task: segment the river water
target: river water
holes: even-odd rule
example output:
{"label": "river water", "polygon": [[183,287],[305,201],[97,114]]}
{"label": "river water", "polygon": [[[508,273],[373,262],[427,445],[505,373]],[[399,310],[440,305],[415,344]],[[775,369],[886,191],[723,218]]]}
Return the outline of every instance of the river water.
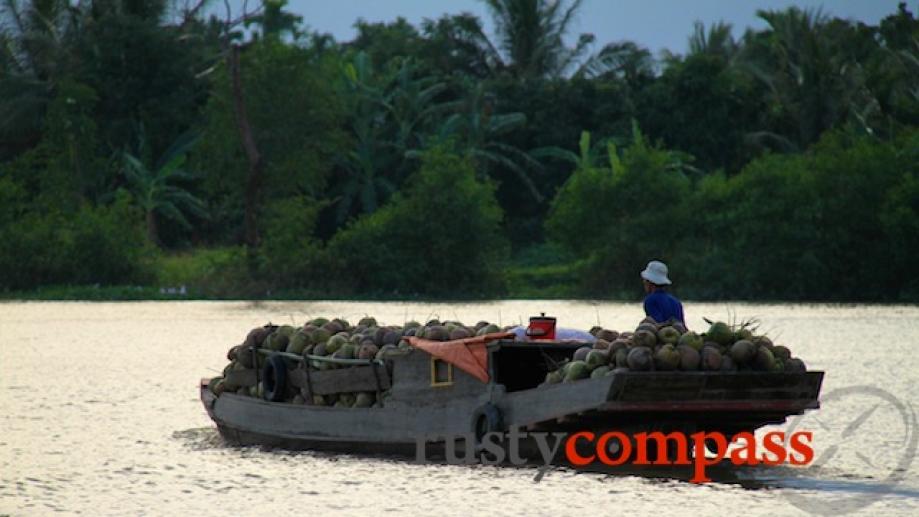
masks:
{"label": "river water", "polygon": [[707,304],[686,304],[689,328],[704,329],[703,317],[740,321],[755,317],[776,343],[785,344],[813,370],[826,370],[822,408],[778,429],[812,430],[816,460],[810,467],[760,467],[719,469],[712,484],[690,484],[680,472],[621,471],[608,474],[553,468],[537,483],[534,468],[428,465],[388,459],[237,448],[224,444],[198,400],[198,380],[221,372],[227,348],[240,342],[250,328],[269,322],[300,324],[312,316],[338,316],[353,320],[369,313],[385,324],[436,318],[516,323],[542,311],[558,317],[560,326],[586,329],[598,323],[619,330],[631,330],[643,316],[639,304],[569,302],[507,301],[469,304],[330,302],[280,302],[0,303],[0,515],[284,515],[288,514],[541,515],[719,515],[742,512],[746,515],[919,515],[919,461],[914,461],[917,431],[914,408],[919,392],[919,308],[903,306]]}

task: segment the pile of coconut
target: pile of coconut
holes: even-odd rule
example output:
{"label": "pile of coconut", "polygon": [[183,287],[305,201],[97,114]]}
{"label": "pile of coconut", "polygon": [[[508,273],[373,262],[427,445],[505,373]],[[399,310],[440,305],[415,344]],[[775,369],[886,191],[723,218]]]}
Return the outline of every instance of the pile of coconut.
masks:
{"label": "pile of coconut", "polygon": [[[410,346],[404,337],[415,336],[438,341],[462,339],[502,331],[497,325],[482,321],[471,327],[457,321],[442,321],[433,319],[424,324],[412,320],[400,326],[381,326],[374,317],[363,317],[355,326],[341,318],[329,319],[320,317],[309,320],[301,327],[268,324],[251,330],[242,344],[232,347],[227,355],[230,362],[225,368],[222,376],[211,379],[211,390],[218,395],[227,392],[262,398],[264,390],[262,383],[251,386],[237,386],[229,372],[263,369],[266,358],[264,354],[253,354],[251,349],[256,348],[296,355],[302,357],[307,368],[314,370],[325,370],[350,368],[367,363],[329,362],[321,358],[348,360],[358,359],[386,361],[395,355],[403,354]],[[289,402],[300,404],[342,407],[371,407],[377,404],[377,394],[373,392],[343,393],[330,395],[314,395],[307,397],[292,389],[284,399]]]}
{"label": "pile of coconut", "polygon": [[626,371],[716,371],[805,372],[806,368],[802,360],[792,356],[791,351],[783,345],[775,345],[768,336],[755,334],[755,321],[749,321],[733,325],[718,321],[705,320],[711,325],[703,335],[689,330],[680,322],[658,323],[649,317],[644,319],[633,332],[620,332],[595,326],[590,332],[596,339],[592,346],[584,346],[575,352],[572,359],[547,374],[545,382],[551,384],[598,377]]}
{"label": "pile of coconut", "polygon": [[[545,382],[551,384],[607,375],[625,371],[723,371],[802,372],[807,369],[800,359],[793,357],[788,347],[773,344],[766,335],[756,335],[753,322],[730,325],[723,322],[711,322],[708,330],[701,335],[688,330],[679,322],[658,323],[646,317],[632,333],[594,327],[590,332],[595,341],[576,350],[572,358],[547,374]],[[262,383],[244,386],[237,384],[239,378],[255,379],[255,375],[230,375],[231,372],[244,372],[264,368],[266,354],[252,352],[253,348],[283,353],[288,363],[301,362],[310,370],[346,369],[368,364],[365,360],[376,360],[390,368],[393,356],[404,354],[410,346],[405,337],[416,336],[438,341],[457,340],[511,329],[516,326],[502,328],[485,320],[468,327],[461,322],[433,319],[424,324],[412,321],[400,326],[381,326],[374,317],[364,317],[353,327],[346,319],[313,318],[300,327],[270,324],[251,330],[242,344],[232,347],[227,355],[230,362],[219,377],[212,379],[210,387],[216,395],[228,392],[262,398],[264,391]],[[342,407],[372,407],[379,404],[378,396],[385,397],[387,393],[364,392],[306,396],[290,386],[284,400],[299,404]],[[322,358],[342,360],[337,363]]]}

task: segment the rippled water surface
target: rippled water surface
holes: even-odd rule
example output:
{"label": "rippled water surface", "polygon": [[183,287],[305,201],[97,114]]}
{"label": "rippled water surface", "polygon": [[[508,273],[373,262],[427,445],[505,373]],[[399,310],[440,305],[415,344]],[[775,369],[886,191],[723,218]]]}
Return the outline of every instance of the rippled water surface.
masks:
{"label": "rippled water surface", "polygon": [[291,303],[197,302],[89,303],[0,303],[0,514],[172,515],[405,514],[430,515],[804,515],[808,514],[919,515],[919,465],[909,457],[915,447],[916,431],[914,409],[919,393],[919,307],[716,304],[686,304],[689,327],[705,328],[702,318],[758,318],[775,341],[787,345],[813,369],[826,370],[823,408],[783,427],[813,430],[817,467],[719,468],[713,484],[688,484],[682,472],[624,471],[607,475],[554,468],[538,483],[533,468],[434,466],[394,460],[236,448],[224,445],[197,398],[198,380],[221,372],[227,348],[240,342],[250,328],[268,322],[302,324],[307,318],[322,315],[356,319],[370,313],[386,324],[431,318],[517,322],[543,311],[558,317],[560,326],[586,329],[597,323],[616,329],[632,329],[642,317],[639,304],[526,301],[467,304],[320,302]]}

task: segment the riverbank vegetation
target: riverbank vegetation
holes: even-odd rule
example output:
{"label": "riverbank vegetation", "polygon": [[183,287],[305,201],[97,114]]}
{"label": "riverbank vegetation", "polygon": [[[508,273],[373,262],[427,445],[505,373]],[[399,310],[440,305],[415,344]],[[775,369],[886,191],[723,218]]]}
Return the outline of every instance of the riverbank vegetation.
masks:
{"label": "riverbank vegetation", "polygon": [[309,20],[291,14],[282,0],[265,1],[251,11],[223,13],[217,2],[8,1],[0,10],[0,296],[36,298],[341,298],[638,297],[637,274],[651,258],[669,262],[680,296],[698,299],[918,302],[919,278],[914,267],[919,245],[919,21],[904,4],[875,26],[796,8],[758,13],[766,28],[738,34],[725,24],[697,25],[684,51],[654,56],[637,41],[602,42],[572,32],[580,1],[487,0],[495,32],[487,35],[479,18],[453,13],[415,25],[401,19],[385,23],[356,22],[356,38],[340,42],[310,29]]}

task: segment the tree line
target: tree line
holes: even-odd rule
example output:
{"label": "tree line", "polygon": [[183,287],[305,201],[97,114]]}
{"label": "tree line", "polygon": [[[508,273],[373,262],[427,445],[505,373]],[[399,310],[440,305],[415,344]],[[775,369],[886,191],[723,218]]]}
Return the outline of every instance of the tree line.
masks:
{"label": "tree line", "polygon": [[537,296],[616,297],[636,295],[636,273],[654,257],[671,263],[680,295],[703,299],[919,301],[919,276],[911,268],[919,249],[919,23],[905,3],[875,25],[832,17],[818,10],[758,11],[765,27],[735,36],[730,24],[695,25],[684,51],[653,55],[637,41],[597,42],[593,35],[571,33],[581,1],[486,0],[494,34],[473,14],[448,14],[421,23],[356,21],[354,40],[341,42],[313,30],[281,0],[267,0],[242,13],[212,2],[171,0],[3,0],[0,17],[0,291],[28,291],[52,285],[154,285],[180,281],[205,296],[261,296],[290,291],[310,296],[449,297]]}

